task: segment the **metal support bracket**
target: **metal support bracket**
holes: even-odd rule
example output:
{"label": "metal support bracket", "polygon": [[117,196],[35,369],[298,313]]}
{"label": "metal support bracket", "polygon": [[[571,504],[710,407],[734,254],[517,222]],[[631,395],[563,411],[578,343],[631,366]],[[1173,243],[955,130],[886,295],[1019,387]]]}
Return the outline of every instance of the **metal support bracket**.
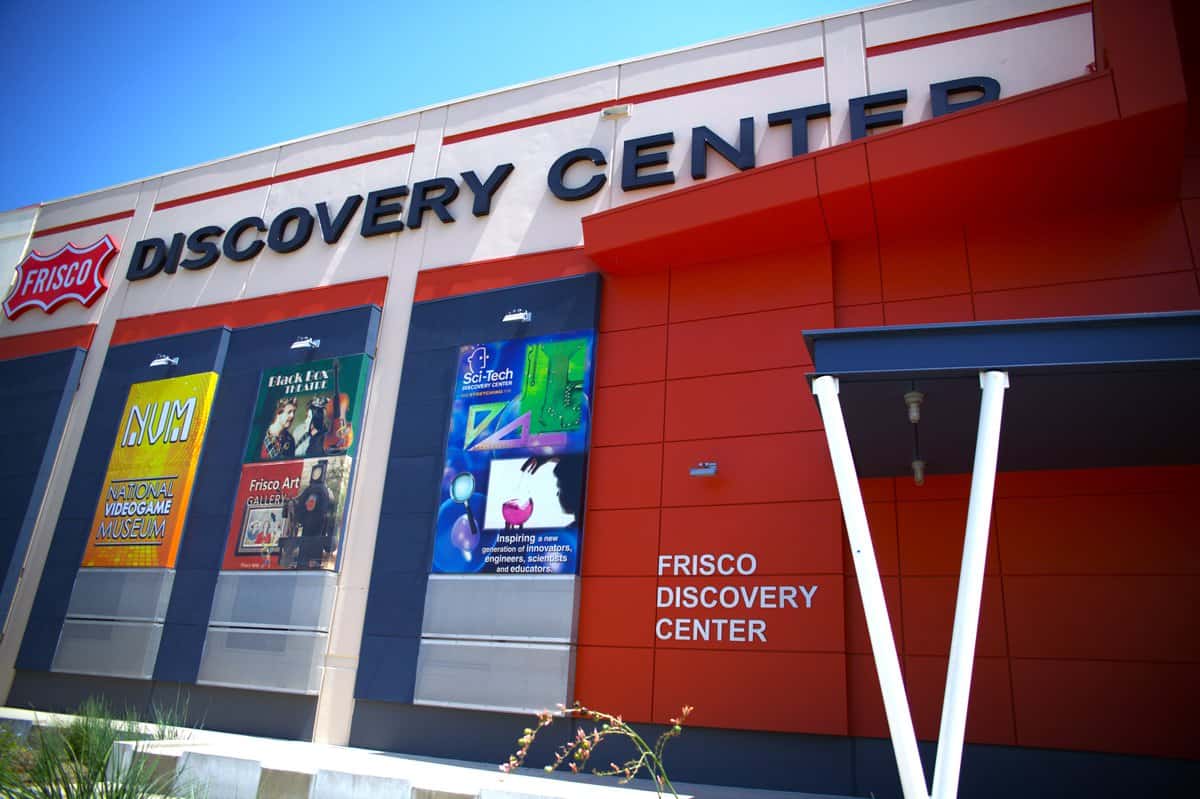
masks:
{"label": "metal support bracket", "polygon": [[980,372],[982,398],[964,544],[963,562],[953,630],[932,794],[927,792],[925,773],[920,760],[912,719],[859,484],[840,403],[838,380],[830,375],[815,378],[813,385],[823,420],[882,695],[904,797],[914,799],[954,799],[957,794],[971,678],[978,627],[987,544],[995,482],[1004,391],[1009,387],[1008,374],[1001,371]]}

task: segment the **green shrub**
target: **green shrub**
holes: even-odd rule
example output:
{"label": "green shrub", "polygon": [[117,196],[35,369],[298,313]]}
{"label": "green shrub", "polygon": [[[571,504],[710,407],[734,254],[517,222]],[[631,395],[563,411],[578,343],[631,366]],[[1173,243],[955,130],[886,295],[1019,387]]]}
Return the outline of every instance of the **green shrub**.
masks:
{"label": "green shrub", "polygon": [[10,730],[6,728],[0,728],[0,785],[6,784],[25,779],[33,765],[34,753],[21,737],[17,736]]}
{"label": "green shrub", "polygon": [[[196,791],[175,785],[174,775],[159,773],[140,747],[135,747],[132,756],[120,762],[112,761],[113,745],[118,741],[143,739],[133,718],[113,719],[103,700],[89,700],[78,709],[77,717],[64,727],[37,728],[30,736],[26,769],[0,765],[0,795],[8,799],[148,799],[159,796],[194,796]],[[6,762],[10,759],[0,749],[0,755]]]}
{"label": "green shrub", "polygon": [[566,765],[574,774],[584,771],[597,747],[607,739],[625,738],[632,746],[636,754],[619,764],[612,760],[607,768],[593,769],[595,775],[617,777],[623,785],[644,772],[653,780],[656,793],[661,797],[665,791],[677,798],[677,793],[667,774],[664,761],[664,750],[669,741],[681,734],[687,717],[695,708],[684,706],[679,717],[670,719],[671,726],[661,734],[652,746],[631,726],[619,716],[591,709],[577,703],[570,707],[559,705],[557,712],[543,711],[538,714],[536,727],[526,727],[517,742],[519,747],[499,769],[507,774],[523,766],[540,731],[550,726],[556,718],[589,721],[597,723],[590,733],[581,726],[577,727],[575,736],[558,748],[552,763],[543,768],[548,773]]}

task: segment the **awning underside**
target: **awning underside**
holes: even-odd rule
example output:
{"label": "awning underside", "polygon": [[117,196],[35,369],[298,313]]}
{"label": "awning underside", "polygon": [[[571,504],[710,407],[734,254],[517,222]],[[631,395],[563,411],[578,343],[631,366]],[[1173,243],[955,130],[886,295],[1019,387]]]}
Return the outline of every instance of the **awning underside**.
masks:
{"label": "awning underside", "polygon": [[[857,468],[861,477],[908,475],[916,453],[925,461],[927,474],[970,472],[980,406],[979,371],[998,368],[1009,373],[1011,387],[1006,396],[999,452],[1000,470],[1054,469],[1195,463],[1200,457],[1200,420],[1196,411],[1200,394],[1200,313],[1182,313],[819,331],[805,332],[816,375],[833,375],[839,378],[840,399]],[[915,389],[924,393],[919,426],[908,422],[904,394]]]}

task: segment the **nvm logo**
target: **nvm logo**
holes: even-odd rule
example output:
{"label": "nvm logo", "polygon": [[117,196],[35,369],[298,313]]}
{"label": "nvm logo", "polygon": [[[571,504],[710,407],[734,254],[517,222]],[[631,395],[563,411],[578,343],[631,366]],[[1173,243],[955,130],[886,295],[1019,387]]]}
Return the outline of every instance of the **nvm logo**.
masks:
{"label": "nvm logo", "polygon": [[178,400],[167,400],[157,403],[147,403],[144,408],[134,405],[130,410],[121,442],[122,447],[140,446],[146,442],[150,444],[186,441],[190,433],[196,405],[196,397],[191,397],[182,403]]}

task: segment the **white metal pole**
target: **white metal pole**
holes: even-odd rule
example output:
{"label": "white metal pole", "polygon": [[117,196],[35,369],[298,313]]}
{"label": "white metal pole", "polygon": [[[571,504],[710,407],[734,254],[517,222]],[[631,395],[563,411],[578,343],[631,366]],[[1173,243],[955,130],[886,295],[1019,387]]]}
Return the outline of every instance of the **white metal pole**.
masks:
{"label": "white metal pole", "polygon": [[957,794],[978,627],[995,483],[1004,394],[1009,385],[1007,372],[987,371],[980,374],[982,397],[964,543],[963,557],[950,651],[932,791],[932,799],[954,799]]}
{"label": "white metal pole", "polygon": [[905,799],[928,799],[924,774],[891,626],[855,466],[849,444],[839,399],[837,378],[822,375],[814,380],[813,387],[822,415],[862,601],[902,788]]}

